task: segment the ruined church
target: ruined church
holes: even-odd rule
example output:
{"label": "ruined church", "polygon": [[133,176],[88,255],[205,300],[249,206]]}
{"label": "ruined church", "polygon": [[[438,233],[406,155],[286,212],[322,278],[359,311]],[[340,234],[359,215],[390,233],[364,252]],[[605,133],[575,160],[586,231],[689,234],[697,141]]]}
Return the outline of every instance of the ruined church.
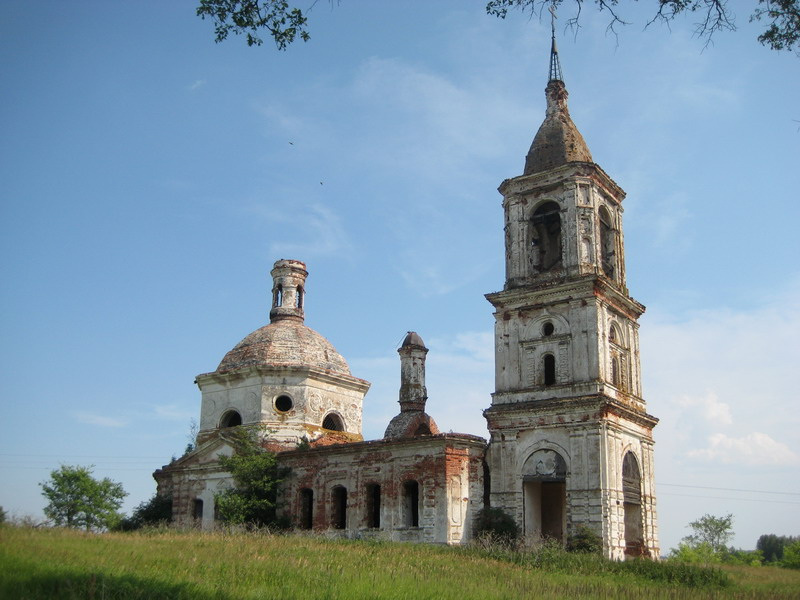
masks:
{"label": "ruined church", "polygon": [[460,545],[472,538],[477,513],[486,506],[500,508],[513,517],[526,537],[564,540],[582,524],[602,536],[605,555],[611,558],[659,555],[654,487],[653,430],[658,420],[647,412],[641,386],[638,321],[645,308],[630,296],[626,285],[622,223],[623,191],[596,163],[568,112],[566,90],[553,37],[546,94],[547,112],[528,152],[522,174],[502,182],[505,241],[505,284],[503,290],[485,295],[495,310],[495,389],[485,413],[490,440],[470,434],[443,433],[426,411],[425,361],[428,350],[419,334],[409,331],[398,351],[400,367],[399,412],[387,425],[383,439],[364,441],[361,434],[362,402],[371,384],[352,375],[347,362],[323,336],[304,325],[307,266],[298,260],[277,260],[272,271],[270,323],[251,333],[225,355],[215,371],[196,376],[201,395],[199,430],[194,450],[154,473],[159,494],[172,494],[175,523],[213,527],[215,494],[231,481],[218,465],[218,456],[233,454],[231,427],[261,426],[264,447],[274,451],[289,473],[280,490],[278,511],[298,528],[348,536]]}

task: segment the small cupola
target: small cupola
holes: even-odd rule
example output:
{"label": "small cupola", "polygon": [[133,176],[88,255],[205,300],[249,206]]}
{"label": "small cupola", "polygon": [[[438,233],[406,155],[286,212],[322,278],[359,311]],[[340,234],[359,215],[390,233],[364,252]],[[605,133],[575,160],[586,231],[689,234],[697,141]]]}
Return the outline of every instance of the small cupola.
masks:
{"label": "small cupola", "polygon": [[273,279],[272,298],[272,306],[269,314],[271,323],[283,320],[293,320],[302,323],[304,319],[305,283],[307,276],[306,265],[302,261],[281,259],[275,262],[271,274]]}

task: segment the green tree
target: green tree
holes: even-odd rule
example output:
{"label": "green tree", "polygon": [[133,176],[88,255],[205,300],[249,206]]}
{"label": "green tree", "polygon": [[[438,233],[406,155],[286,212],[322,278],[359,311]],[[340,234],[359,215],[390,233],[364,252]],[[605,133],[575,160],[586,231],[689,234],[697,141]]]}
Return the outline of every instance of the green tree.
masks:
{"label": "green tree", "polygon": [[800,540],[792,543],[784,547],[783,552],[783,558],[781,562],[781,566],[794,569],[800,569]]}
{"label": "green tree", "polygon": [[728,543],[733,536],[732,526],[733,524],[733,515],[729,514],[723,517],[717,517],[707,514],[694,521],[689,524],[694,532],[682,539],[692,547],[696,547],[703,543],[708,544],[715,553],[720,553],[725,551]]}
{"label": "green tree", "polygon": [[4,524],[7,517],[6,512],[0,505],[0,525]]}
{"label": "green tree", "polygon": [[168,524],[172,518],[172,497],[169,495],[163,495],[154,494],[150,499],[139,504],[132,512],[130,517],[126,517],[121,520],[115,528],[121,531],[130,531],[140,529],[146,526],[156,526]]}
{"label": "green tree", "polygon": [[92,477],[92,467],[62,465],[59,469],[52,471],[49,480],[41,483],[42,493],[48,501],[48,505],[44,508],[45,515],[57,525],[90,530],[99,530],[113,527],[120,518],[118,511],[126,494],[121,484],[106,478],[99,480]]}
{"label": "green tree", "polygon": [[[288,0],[200,0],[195,13],[202,18],[212,18],[215,28],[215,41],[222,42],[229,34],[244,35],[249,46],[262,44],[262,31],[272,37],[278,49],[283,50],[297,38],[307,41],[311,38],[307,28],[309,8],[304,10],[290,4]],[[709,42],[714,34],[720,31],[732,31],[736,30],[735,17],[728,0],[655,0],[655,12],[646,26],[658,21],[669,25],[680,15],[691,14],[697,19],[695,34]],[[800,44],[800,0],[752,0],[756,5],[749,20],[767,22],[767,29],[758,36],[758,41],[774,50],[794,51]],[[566,22],[576,27],[586,0],[487,0],[486,12],[504,19],[510,10],[517,9],[541,16],[542,9],[565,4],[572,7],[573,15]],[[629,24],[620,5],[626,2],[619,0],[594,0],[598,10],[610,15],[609,30],[615,33],[616,27]]]}
{"label": "green tree", "polygon": [[762,552],[764,557],[764,562],[779,562],[783,558],[784,548],[792,543],[800,540],[798,537],[786,536],[779,536],[775,534],[764,534],[758,538],[756,548]]}
{"label": "green tree", "polygon": [[279,467],[275,454],[264,449],[259,442],[258,430],[239,426],[233,431],[235,450],[233,456],[219,456],[220,466],[231,474],[235,485],[217,494],[215,498],[219,516],[225,522],[235,524],[246,524],[260,527],[278,524],[276,516],[277,490],[279,485],[288,473],[286,469]]}

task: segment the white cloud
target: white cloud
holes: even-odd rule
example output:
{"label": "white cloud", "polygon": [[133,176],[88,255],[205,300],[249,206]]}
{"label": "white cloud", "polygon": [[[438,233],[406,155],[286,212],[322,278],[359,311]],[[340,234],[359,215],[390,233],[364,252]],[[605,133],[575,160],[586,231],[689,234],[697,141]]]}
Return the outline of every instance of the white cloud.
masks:
{"label": "white cloud", "polygon": [[126,426],[127,421],[120,419],[87,413],[82,412],[75,415],[76,419],[83,423],[105,427],[112,427],[116,428]]}
{"label": "white cloud", "polygon": [[703,396],[695,396],[683,395],[678,400],[678,405],[696,411],[702,417],[711,424],[731,425],[733,421],[729,405],[719,401],[717,395],[712,392],[708,392]]}
{"label": "white cloud", "polygon": [[206,80],[202,79],[200,80],[196,80],[187,88],[191,91],[195,91],[206,85]]}
{"label": "white cloud", "polygon": [[786,445],[776,441],[766,434],[759,432],[753,432],[743,437],[735,438],[719,433],[711,435],[708,440],[708,447],[701,449],[691,450],[686,454],[690,457],[729,464],[742,464],[754,466],[763,465],[770,465],[787,466],[800,464],[800,457]]}

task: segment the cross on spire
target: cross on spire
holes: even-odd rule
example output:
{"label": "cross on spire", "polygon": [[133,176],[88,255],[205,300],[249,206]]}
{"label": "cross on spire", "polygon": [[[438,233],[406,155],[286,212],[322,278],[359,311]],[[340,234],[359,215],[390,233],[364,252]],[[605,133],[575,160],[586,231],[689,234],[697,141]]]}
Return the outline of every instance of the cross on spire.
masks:
{"label": "cross on spire", "polygon": [[557,50],[555,35],[556,8],[555,1],[548,9],[551,15],[551,50],[549,72],[549,81],[563,81],[563,77]]}

